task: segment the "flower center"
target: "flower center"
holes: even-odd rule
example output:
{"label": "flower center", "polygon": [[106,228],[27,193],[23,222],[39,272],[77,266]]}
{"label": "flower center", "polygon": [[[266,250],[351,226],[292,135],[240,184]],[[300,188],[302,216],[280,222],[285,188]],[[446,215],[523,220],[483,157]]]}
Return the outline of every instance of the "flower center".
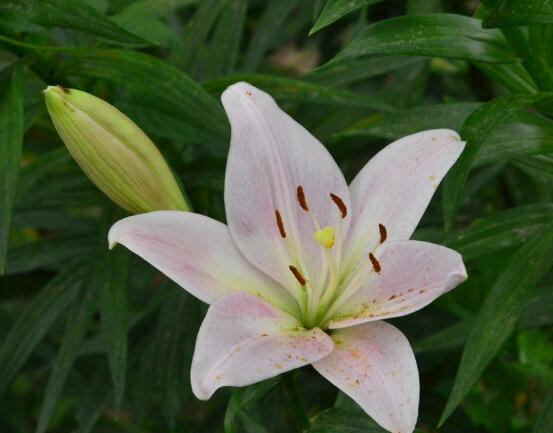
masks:
{"label": "flower center", "polygon": [[[346,271],[341,273],[341,250],[343,238],[343,219],[347,217],[348,211],[347,207],[341,198],[333,193],[328,194],[339,212],[340,217],[337,227],[327,226],[322,229],[314,213],[311,210],[303,187],[299,185],[296,191],[297,201],[301,209],[307,213],[311,219],[314,227],[313,240],[321,246],[321,250],[324,261],[322,272],[324,276],[319,288],[313,284],[302,256],[302,250],[293,238],[294,232],[288,233],[286,225],[279,210],[275,210],[275,221],[281,237],[286,244],[290,257],[293,262],[289,265],[289,269],[300,287],[298,302],[302,316],[298,318],[308,329],[325,324],[332,316],[367,280],[371,273],[380,273],[381,265],[375,255],[376,249],[358,255],[361,258]],[[387,237],[387,231],[384,225],[378,224],[380,238],[377,246],[383,243]]]}

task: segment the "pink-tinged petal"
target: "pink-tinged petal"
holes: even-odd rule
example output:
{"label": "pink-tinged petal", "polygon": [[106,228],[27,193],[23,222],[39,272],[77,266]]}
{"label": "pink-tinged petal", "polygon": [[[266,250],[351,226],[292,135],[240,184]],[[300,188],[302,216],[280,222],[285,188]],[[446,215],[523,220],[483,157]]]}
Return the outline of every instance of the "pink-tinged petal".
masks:
{"label": "pink-tinged petal", "polygon": [[350,185],[353,217],[352,224],[348,237],[347,248],[350,255],[349,260],[355,260],[375,247],[379,241],[379,224],[385,226],[388,240],[405,240],[409,239],[421,218],[441,180],[460,155],[465,145],[455,131],[441,129],[421,132],[405,137],[390,144],[373,157],[358,174]]}
{"label": "pink-tinged petal", "polygon": [[[410,240],[406,241],[392,241],[384,245],[377,251],[376,256],[381,268],[379,273],[372,273],[367,280],[366,284],[338,308],[331,319],[328,326],[335,329],[347,327],[370,321],[407,315],[424,307],[440,296],[466,280],[467,274],[461,255],[452,249],[426,242]],[[338,299],[338,303],[345,301]]]}
{"label": "pink-tinged petal", "polygon": [[[350,215],[342,219],[340,210],[329,194],[336,194],[349,208],[349,191],[341,172],[326,148],[304,128],[278,107],[271,96],[247,83],[241,82],[229,87],[222,95],[222,101],[231,124],[231,144],[226,171],[225,200],[227,219],[232,237],[244,255],[257,267],[288,288],[296,287],[296,296],[299,292],[298,283],[289,270],[289,265],[294,265],[316,286],[320,286],[325,277],[323,255],[321,245],[312,238],[315,228],[310,216],[300,207],[297,196],[297,186],[303,187],[308,206],[316,217],[321,227],[331,226],[337,228],[341,221],[343,235],[348,230]],[[278,226],[275,213],[278,209],[283,227]],[[340,248],[341,240],[337,239],[333,252]],[[289,240],[294,244],[293,248],[286,247]]]}
{"label": "pink-tinged petal", "polygon": [[317,371],[355,401],[381,426],[393,433],[410,433],[414,430],[418,414],[419,392],[419,381],[417,365],[411,346],[404,335],[392,325],[379,321],[337,331],[331,335],[337,346],[331,354],[312,364]]}
{"label": "pink-tinged petal", "polygon": [[225,297],[210,307],[198,334],[191,372],[191,381],[194,394],[200,399],[208,399],[221,386],[244,386],[261,381],[321,359],[333,350],[334,344],[331,338],[318,328],[305,330],[295,318],[265,302],[256,296],[245,293],[235,293]]}
{"label": "pink-tinged petal", "polygon": [[297,307],[295,300],[278,283],[261,273],[244,258],[235,246],[225,225],[205,216],[188,212],[170,211],[158,211],[124,218],[112,226],[108,236],[110,247],[118,243],[122,244],[158,269],[182,287],[204,302],[211,303],[231,292],[242,291],[258,294],[279,307],[295,314]]}

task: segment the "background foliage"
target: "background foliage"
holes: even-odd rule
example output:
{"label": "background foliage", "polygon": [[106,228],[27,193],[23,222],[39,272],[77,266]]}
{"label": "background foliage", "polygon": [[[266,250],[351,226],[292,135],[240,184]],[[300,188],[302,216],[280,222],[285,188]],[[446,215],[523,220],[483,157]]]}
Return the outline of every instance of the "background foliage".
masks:
{"label": "background foliage", "polygon": [[[197,401],[190,392],[189,371],[194,341],[205,307],[122,247],[107,251],[106,232],[111,223],[124,215],[103,197],[71,160],[45,112],[41,91],[49,83],[79,88],[106,99],[133,118],[156,142],[182,182],[196,211],[224,220],[223,179],[230,129],[218,98],[227,85],[244,79],[274,95],[282,106],[329,147],[349,181],[370,157],[391,140],[423,129],[449,127],[460,131],[468,147],[438,191],[415,237],[451,246],[464,254],[470,280],[419,313],[394,321],[414,343],[422,379],[420,431],[452,433],[553,432],[553,279],[550,270],[553,259],[553,5],[547,0],[494,0],[478,1],[428,0],[1,0],[0,5],[0,269],[0,430],[4,432],[219,432],[290,432],[294,426],[286,395],[291,374],[242,389],[222,389],[208,402]],[[309,433],[352,433],[381,431],[359,408],[308,368],[293,373],[301,391],[301,403],[312,418]]]}

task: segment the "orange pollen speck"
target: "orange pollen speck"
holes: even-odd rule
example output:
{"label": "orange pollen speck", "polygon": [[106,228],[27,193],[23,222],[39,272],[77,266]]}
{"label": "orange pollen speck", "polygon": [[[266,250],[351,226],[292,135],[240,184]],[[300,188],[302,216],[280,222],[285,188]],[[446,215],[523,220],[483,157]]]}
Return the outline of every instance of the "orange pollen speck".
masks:
{"label": "orange pollen speck", "polygon": [[303,187],[301,185],[297,187],[297,197],[300,207],[307,212],[309,211]]}
{"label": "orange pollen speck", "polygon": [[369,253],[369,258],[373,266],[373,268],[376,273],[380,273],[381,269],[381,266],[379,262],[373,254],[374,253]]}
{"label": "orange pollen speck", "polygon": [[303,286],[306,284],[306,281],[304,277],[296,267],[292,265],[290,265],[289,268],[292,273],[299,283]]}
{"label": "orange pollen speck", "polygon": [[380,241],[381,245],[387,238],[387,231],[386,227],[382,224],[379,223]]}
{"label": "orange pollen speck", "polygon": [[342,219],[344,219],[347,215],[347,208],[345,204],[342,199],[338,196],[330,192],[330,196],[332,200],[336,205],[340,211]]}
{"label": "orange pollen speck", "polygon": [[283,222],[282,218],[279,211],[277,210],[275,210],[275,215],[276,221],[280,234],[282,238],[286,238],[286,233]]}

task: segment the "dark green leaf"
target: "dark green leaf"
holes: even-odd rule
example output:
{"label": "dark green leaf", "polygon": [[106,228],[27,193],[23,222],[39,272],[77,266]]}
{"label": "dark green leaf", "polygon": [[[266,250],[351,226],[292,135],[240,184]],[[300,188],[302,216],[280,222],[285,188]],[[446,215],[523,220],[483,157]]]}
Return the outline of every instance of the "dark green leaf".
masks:
{"label": "dark green leaf", "polygon": [[0,6],[0,13],[28,18],[32,23],[50,27],[61,27],[89,33],[103,37],[110,42],[135,45],[150,45],[150,42],[130,33],[110,20],[84,1],[78,0],[3,0]]}
{"label": "dark green leaf", "polygon": [[453,387],[440,421],[442,425],[470,390],[491,360],[494,358],[514,329],[516,325],[522,310],[523,303],[528,293],[543,277],[549,270],[553,262],[553,226],[549,225],[542,231],[534,236],[513,255],[488,294],[475,321],[466,343]]}
{"label": "dark green leaf", "polygon": [[487,28],[513,26],[521,26],[531,24],[553,24],[553,5],[550,1],[538,0],[500,0],[493,3],[495,3],[487,12],[483,21],[483,26]]}
{"label": "dark green leaf", "polygon": [[76,303],[69,317],[67,328],[60,347],[55,358],[52,371],[48,381],[36,430],[37,433],[42,433],[46,431],[51,418],[73,364],[79,353],[82,342],[89,326],[92,315],[94,311],[96,297],[96,293],[93,287],[88,287],[85,292],[80,301]]}
{"label": "dark green leaf", "polygon": [[228,136],[228,124],[220,104],[212,98],[194,81],[180,70],[166,62],[152,56],[137,52],[120,50],[88,50],[72,54],[60,65],[59,72],[63,74],[105,79],[119,86],[138,98],[146,106],[153,107],[158,113],[177,118],[191,130],[196,130],[226,141]]}
{"label": "dark green leaf", "polygon": [[394,108],[385,103],[373,98],[357,95],[348,91],[333,88],[289,78],[285,78],[256,74],[246,75],[235,75],[214,80],[204,83],[204,88],[211,93],[216,94],[221,92],[230,85],[238,81],[246,81],[253,85],[266,91],[277,99],[296,102],[363,108],[381,111],[394,111]]}
{"label": "dark green leaf", "polygon": [[267,380],[254,385],[234,390],[231,398],[227,406],[227,408],[224,421],[225,433],[232,433],[236,431],[234,427],[235,419],[239,412],[245,408],[245,407],[259,399],[265,395],[279,383],[279,377]]}
{"label": "dark green leaf", "polygon": [[401,16],[380,21],[365,28],[337,55],[336,60],[373,54],[398,54],[459,59],[493,63],[511,63],[517,60],[515,56],[510,50],[500,32],[493,30],[483,30],[480,21],[476,19],[454,14],[430,14],[427,15]]}
{"label": "dark green leaf", "polygon": [[470,260],[495,251],[520,245],[536,233],[542,231],[553,219],[553,204],[537,204],[514,208],[498,212],[487,218],[475,222],[471,227],[455,236],[448,243],[449,247],[460,252],[465,260]]}
{"label": "dark green leaf", "polygon": [[103,334],[106,344],[108,358],[114,389],[114,398],[116,407],[120,408],[123,400],[127,371],[127,339],[128,309],[127,293],[129,281],[130,261],[130,252],[122,247],[109,251],[106,244],[99,256],[96,273],[96,283],[99,294],[99,302]]}
{"label": "dark green leaf", "polygon": [[0,394],[2,392],[49,330],[52,325],[75,298],[82,283],[82,279],[84,274],[83,269],[75,266],[69,266],[50,281],[19,315],[16,321],[10,329],[0,348]]}
{"label": "dark green leaf", "polygon": [[443,204],[445,225],[448,231],[452,228],[458,205],[467,179],[474,162],[475,158],[489,134],[499,122],[503,121],[518,111],[541,100],[552,97],[546,94],[537,95],[516,95],[497,98],[476,109],[465,121],[461,130],[461,137],[467,143],[463,152],[457,162],[449,172],[444,180]]}
{"label": "dark green leaf", "polygon": [[383,1],[385,0],[328,0],[324,8],[309,34],[310,35],[331,24],[348,14],[362,7]]}
{"label": "dark green leaf", "polygon": [[553,431],[553,390],[552,388],[548,395],[543,404],[541,410],[534,426],[533,433],[547,433]]}
{"label": "dark green leaf", "polygon": [[344,408],[340,407],[326,410],[318,414],[313,421],[312,426],[308,429],[306,433],[384,433],[387,431],[379,426],[364,412],[360,409],[356,408]]}
{"label": "dark green leaf", "polygon": [[18,64],[0,72],[0,275],[4,272],[6,256],[8,245],[13,208],[16,192],[22,147],[23,135],[23,99],[21,83],[21,68]]}

